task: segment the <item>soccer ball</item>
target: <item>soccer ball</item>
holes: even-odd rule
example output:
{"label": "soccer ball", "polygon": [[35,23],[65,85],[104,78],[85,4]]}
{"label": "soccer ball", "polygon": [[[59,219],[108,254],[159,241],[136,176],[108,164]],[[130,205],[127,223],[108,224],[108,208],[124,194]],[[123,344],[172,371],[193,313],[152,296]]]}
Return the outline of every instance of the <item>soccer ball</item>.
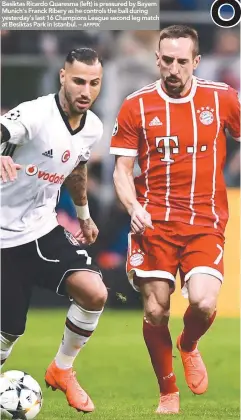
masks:
{"label": "soccer ball", "polygon": [[1,419],[8,419],[19,420],[34,419],[40,411],[43,401],[42,392],[40,387],[36,380],[34,379],[28,374],[24,372],[15,370],[11,370],[3,373],[0,376],[0,397]]}

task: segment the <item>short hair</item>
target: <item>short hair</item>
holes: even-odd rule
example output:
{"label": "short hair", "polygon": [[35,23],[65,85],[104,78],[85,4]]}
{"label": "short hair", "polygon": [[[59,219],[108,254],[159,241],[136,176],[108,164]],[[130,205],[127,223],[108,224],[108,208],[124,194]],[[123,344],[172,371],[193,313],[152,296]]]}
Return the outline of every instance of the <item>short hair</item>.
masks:
{"label": "short hair", "polygon": [[163,39],[167,38],[172,39],[177,39],[182,37],[185,38],[190,38],[193,42],[194,45],[193,52],[194,57],[198,55],[199,53],[199,41],[198,32],[193,28],[189,27],[185,25],[172,25],[161,30],[160,34],[159,43],[159,49],[160,47],[160,43]]}
{"label": "short hair", "polygon": [[98,61],[102,65],[103,65],[102,60],[96,51],[90,48],[78,48],[71,50],[67,55],[65,61],[66,62],[71,64],[75,61],[83,62],[84,63],[88,65],[92,65],[96,63]]}

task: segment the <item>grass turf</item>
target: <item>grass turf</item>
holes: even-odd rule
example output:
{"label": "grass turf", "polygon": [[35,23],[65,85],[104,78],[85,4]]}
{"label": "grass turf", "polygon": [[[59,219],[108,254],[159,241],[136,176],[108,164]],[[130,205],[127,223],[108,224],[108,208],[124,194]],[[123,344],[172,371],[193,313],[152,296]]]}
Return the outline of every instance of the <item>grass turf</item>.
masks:
{"label": "grass turf", "polygon": [[[88,391],[96,405],[96,411],[87,417],[93,419],[114,420],[143,419],[147,420],[158,418],[154,411],[158,402],[158,389],[149,358],[142,337],[142,312],[128,311],[106,311],[102,317],[97,330],[88,344],[82,351],[75,363],[78,378],[82,386]],[[209,391],[202,396],[195,396],[190,392],[185,383],[181,360],[174,346],[174,366],[181,395],[181,413],[175,417],[181,419],[197,419],[215,420],[240,418],[239,391],[239,370],[240,366],[239,339],[239,319],[229,319],[217,318],[209,333],[199,344],[201,350],[209,372]],[[54,392],[46,389],[43,377],[46,368],[55,355],[62,335],[66,312],[62,310],[45,311],[30,310],[26,332],[16,345],[12,354],[4,367],[4,371],[14,369],[22,370],[31,374],[41,385],[44,396],[44,402],[43,407],[37,420],[79,419],[84,416],[67,405],[63,394],[59,391]],[[170,326],[174,342],[182,327],[182,319],[172,319]],[[168,415],[164,418],[174,418]]]}

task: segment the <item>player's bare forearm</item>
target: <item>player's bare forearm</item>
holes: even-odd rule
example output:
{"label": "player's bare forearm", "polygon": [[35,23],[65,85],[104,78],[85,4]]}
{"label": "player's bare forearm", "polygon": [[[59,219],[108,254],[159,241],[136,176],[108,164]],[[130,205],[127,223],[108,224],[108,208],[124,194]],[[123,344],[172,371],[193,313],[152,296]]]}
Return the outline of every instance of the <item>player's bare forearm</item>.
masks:
{"label": "player's bare forearm", "polygon": [[134,183],[133,171],[135,158],[130,157],[116,157],[116,163],[113,178],[116,191],[118,197],[126,209],[129,214],[131,214],[133,206],[137,201],[136,197],[136,193]]}
{"label": "player's bare forearm", "polygon": [[90,245],[90,244],[94,243],[98,235],[99,231],[93,220],[91,218],[88,210],[88,215],[82,213],[87,211],[84,207],[88,207],[87,192],[87,164],[79,164],[67,178],[65,181],[65,185],[69,192],[76,206],[78,221],[79,219],[80,228],[74,235],[77,240],[81,243]]}
{"label": "player's bare forearm", "polygon": [[83,206],[87,204],[87,165],[85,164],[79,164],[66,179],[64,183],[64,184],[68,190],[73,200],[75,205],[79,206]]}
{"label": "player's bare forearm", "polygon": [[151,216],[142,206],[137,199],[134,181],[133,171],[134,167],[135,158],[121,156],[116,158],[116,163],[113,177],[116,191],[119,198],[122,203],[131,217],[131,229],[133,233],[138,234],[143,233],[146,227],[153,229],[152,221],[151,220]]}

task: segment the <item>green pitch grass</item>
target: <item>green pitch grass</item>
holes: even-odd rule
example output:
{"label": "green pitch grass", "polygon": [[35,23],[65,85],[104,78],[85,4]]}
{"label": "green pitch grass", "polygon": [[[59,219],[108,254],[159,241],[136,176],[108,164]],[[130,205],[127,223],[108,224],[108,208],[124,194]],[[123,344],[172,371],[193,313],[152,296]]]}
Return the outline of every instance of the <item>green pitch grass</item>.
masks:
{"label": "green pitch grass", "polygon": [[[142,337],[142,317],[141,312],[124,312],[106,311],[102,317],[97,330],[76,361],[75,366],[81,384],[88,391],[96,405],[96,411],[84,418],[109,420],[156,419],[157,415],[153,413],[158,403],[158,390],[156,382]],[[174,349],[174,363],[181,394],[181,414],[175,417],[179,419],[185,419],[227,420],[240,418],[239,395],[239,320],[217,318],[216,322],[205,338],[200,343],[200,347],[209,372],[209,390],[204,396],[195,396],[190,392],[185,383],[181,362],[178,352]],[[37,420],[83,419],[83,415],[72,409],[66,404],[64,395],[59,391],[54,392],[46,389],[43,377],[46,368],[56,353],[62,335],[66,312],[62,310],[54,311],[39,311],[33,310],[29,313],[27,330],[24,336],[20,339],[3,370],[18,369],[30,373],[42,386],[44,397],[44,404]],[[181,319],[173,319],[170,325],[174,340],[183,326]],[[168,419],[174,416],[164,416]]]}

